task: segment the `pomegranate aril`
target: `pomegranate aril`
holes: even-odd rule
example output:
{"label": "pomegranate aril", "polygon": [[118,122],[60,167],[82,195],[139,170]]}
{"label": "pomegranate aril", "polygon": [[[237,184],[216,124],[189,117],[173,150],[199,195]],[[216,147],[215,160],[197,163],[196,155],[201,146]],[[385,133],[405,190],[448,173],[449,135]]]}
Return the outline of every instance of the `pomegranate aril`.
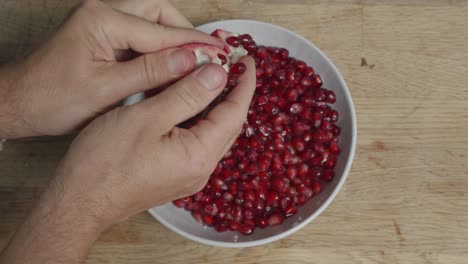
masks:
{"label": "pomegranate aril", "polygon": [[268,57],[269,55],[266,48],[264,47],[258,47],[257,51],[256,52],[257,57],[261,58],[259,59],[264,59]]}
{"label": "pomegranate aril", "polygon": [[288,179],[293,180],[295,177],[296,179],[297,173],[297,169],[293,166],[291,166],[286,169],[286,174],[288,178]]}
{"label": "pomegranate aril", "polygon": [[315,181],[312,185],[313,190],[315,194],[317,194],[321,192],[322,190],[322,184],[321,186],[320,182]]}
{"label": "pomegranate aril", "polygon": [[279,225],[283,223],[284,219],[284,218],[281,214],[277,213],[273,213],[275,214],[271,214],[268,219],[268,223],[270,226]]}
{"label": "pomegranate aril", "polygon": [[240,74],[244,73],[246,69],[246,65],[243,63],[234,63],[236,64],[232,65],[231,70],[230,68],[231,72],[231,73],[236,74]]}
{"label": "pomegranate aril", "polygon": [[215,225],[215,230],[218,232],[224,232],[228,230],[229,230],[229,226],[228,223],[223,221],[224,222],[217,222]]}
{"label": "pomegranate aril", "polygon": [[306,63],[304,61],[298,60],[294,63],[294,65],[295,69],[301,72],[305,70],[307,67]]}
{"label": "pomegranate aril", "polygon": [[315,72],[313,68],[311,67],[307,67],[304,71],[304,76],[310,77],[310,76],[314,75]]}
{"label": "pomegranate aril", "polygon": [[303,108],[303,106],[299,103],[295,103],[291,105],[290,110],[289,108],[290,113],[294,114],[298,114],[302,112]]}
{"label": "pomegranate aril", "polygon": [[254,227],[249,225],[240,225],[239,229],[238,229],[240,233],[244,234],[245,235],[249,235],[253,233],[254,229]]}
{"label": "pomegranate aril", "polygon": [[303,151],[305,148],[305,144],[303,140],[299,138],[294,138],[292,142],[294,148],[298,151]]}
{"label": "pomegranate aril", "polygon": [[214,222],[214,220],[212,216],[210,215],[203,215],[202,218],[203,223],[208,226],[212,226]]}
{"label": "pomegranate aril", "polygon": [[297,207],[293,206],[295,205],[292,205],[288,206],[288,207],[284,209],[284,213],[285,217],[289,217],[296,214],[297,212]]}
{"label": "pomegranate aril", "polygon": [[321,87],[323,83],[321,78],[320,75],[316,74],[314,74],[311,76],[312,82],[312,86],[315,88],[319,88]]}
{"label": "pomegranate aril", "polygon": [[277,202],[279,198],[279,195],[275,192],[268,192],[266,198],[266,200],[267,204],[271,205],[275,205]]}
{"label": "pomegranate aril", "polygon": [[229,230],[234,231],[238,231],[240,226],[239,223],[233,220],[229,220],[228,223]]}
{"label": "pomegranate aril", "polygon": [[333,142],[330,142],[329,146],[330,152],[334,154],[338,154],[340,153],[340,149],[337,142],[331,141]]}
{"label": "pomegranate aril", "polygon": [[332,109],[332,110],[329,111],[327,115],[328,119],[329,117],[332,122],[337,122],[338,120],[338,112]]}
{"label": "pomegranate aril", "polygon": [[269,226],[268,218],[264,217],[262,218],[260,218],[257,222],[257,226],[261,228],[265,228]]}
{"label": "pomegranate aril", "polygon": [[297,175],[300,177],[304,177],[308,174],[309,170],[309,165],[308,165],[304,163],[303,163],[298,166],[298,170]]}
{"label": "pomegranate aril", "polygon": [[332,104],[336,102],[336,96],[333,91],[326,91],[325,94],[325,101],[328,103]]}
{"label": "pomegranate aril", "polygon": [[240,41],[237,37],[233,36],[229,37],[226,40],[227,43],[231,46],[235,47],[239,47],[240,43]]}
{"label": "pomegranate aril", "polygon": [[334,171],[331,169],[327,169],[323,171],[323,176],[322,176],[324,180],[328,181],[332,181],[334,177]]}

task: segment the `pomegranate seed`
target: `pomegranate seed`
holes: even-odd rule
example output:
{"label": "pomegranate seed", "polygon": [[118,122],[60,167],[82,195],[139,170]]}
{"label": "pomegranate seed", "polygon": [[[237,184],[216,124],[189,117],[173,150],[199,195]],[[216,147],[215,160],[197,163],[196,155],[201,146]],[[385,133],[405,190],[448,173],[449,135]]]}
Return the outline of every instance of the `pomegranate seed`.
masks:
{"label": "pomegranate seed", "polygon": [[238,230],[239,230],[239,232],[245,235],[249,235],[253,233],[254,229],[252,226],[248,225],[241,225]]}
{"label": "pomegranate seed", "polygon": [[246,65],[243,63],[236,63],[230,68],[232,69],[230,69],[233,74],[240,74],[244,73],[246,69]]}
{"label": "pomegranate seed", "polygon": [[319,88],[323,85],[321,77],[318,74],[314,74],[311,76],[312,80],[312,86],[315,88]]}
{"label": "pomegranate seed", "polygon": [[292,114],[297,114],[301,113],[303,109],[302,105],[298,103],[295,103],[291,105],[290,109],[289,109]]}
{"label": "pomegranate seed", "polygon": [[323,178],[327,181],[332,181],[334,177],[334,173],[332,169],[327,169],[323,171]]}
{"label": "pomegranate seed", "polygon": [[322,185],[318,182],[317,181],[313,183],[312,186],[314,193],[317,194],[321,192],[322,190]]}
{"label": "pomegranate seed", "polygon": [[212,216],[210,215],[203,215],[202,218],[203,223],[208,226],[212,226],[214,222],[214,220]]}
{"label": "pomegranate seed", "polygon": [[340,149],[337,142],[331,141],[333,142],[330,142],[329,146],[330,152],[334,154],[338,154],[340,153]]}
{"label": "pomegranate seed", "polygon": [[264,47],[259,47],[256,52],[256,54],[260,59],[264,59],[268,57],[268,53],[266,48]]}
{"label": "pomegranate seed", "polygon": [[268,223],[270,226],[279,225],[283,223],[284,219],[284,218],[281,214],[277,213],[275,213],[271,215],[270,216],[268,219]]}
{"label": "pomegranate seed", "polygon": [[328,103],[332,104],[336,102],[336,96],[334,92],[332,91],[326,91],[325,94],[325,101]]}
{"label": "pomegranate seed", "polygon": [[301,72],[304,71],[307,67],[307,66],[305,62],[300,60],[297,60],[294,64],[294,66],[296,70]]}
{"label": "pomegranate seed", "polygon": [[267,204],[272,205],[276,204],[279,198],[279,195],[275,192],[268,192],[266,198],[266,200]]}
{"label": "pomegranate seed", "polygon": [[307,67],[304,71],[304,75],[308,77],[312,77],[310,76],[314,75],[315,72],[313,68],[311,67]]}
{"label": "pomegranate seed", "polygon": [[240,43],[239,39],[237,37],[231,36],[232,37],[228,37],[226,40],[226,42],[230,45],[234,47],[239,47]]}
{"label": "pomegranate seed", "polygon": [[338,112],[334,110],[331,110],[329,111],[327,116],[329,117],[332,122],[337,122],[338,120]]}
{"label": "pomegranate seed", "polygon": [[310,177],[313,178],[318,178],[320,177],[322,173],[321,174],[321,170],[316,167],[315,167],[311,169],[309,173]]}
{"label": "pomegranate seed", "polygon": [[257,222],[257,226],[261,228],[265,228],[269,226],[268,218],[263,217],[265,218],[260,218]]}
{"label": "pomegranate seed", "polygon": [[221,64],[223,64],[223,65],[227,63],[227,59],[226,56],[222,55],[223,54],[218,54],[217,57],[221,60]]}
{"label": "pomegranate seed", "polygon": [[293,180],[297,175],[297,169],[295,167],[291,166],[292,167],[288,167],[286,171],[286,172],[288,179]]}
{"label": "pomegranate seed", "polygon": [[217,222],[215,225],[215,230],[218,232],[224,232],[228,230],[229,228],[229,227],[228,223],[223,221],[224,222]]}
{"label": "pomegranate seed", "polygon": [[301,86],[305,88],[308,88],[313,86],[313,80],[311,78],[307,77],[303,77],[300,82]]}
{"label": "pomegranate seed", "polygon": [[293,206],[295,205],[291,205],[287,207],[284,211],[285,218],[286,217],[288,217],[296,214],[297,212],[297,207]]}
{"label": "pomegranate seed", "polygon": [[238,231],[240,227],[239,223],[233,220],[229,220],[231,221],[228,221],[228,226],[231,231]]}
{"label": "pomegranate seed", "polygon": [[303,151],[305,148],[305,144],[303,140],[299,138],[294,138],[292,142],[294,148],[298,151]]}
{"label": "pomegranate seed", "polygon": [[305,177],[309,171],[309,166],[307,164],[303,163],[298,166],[298,170],[297,175],[300,177]]}

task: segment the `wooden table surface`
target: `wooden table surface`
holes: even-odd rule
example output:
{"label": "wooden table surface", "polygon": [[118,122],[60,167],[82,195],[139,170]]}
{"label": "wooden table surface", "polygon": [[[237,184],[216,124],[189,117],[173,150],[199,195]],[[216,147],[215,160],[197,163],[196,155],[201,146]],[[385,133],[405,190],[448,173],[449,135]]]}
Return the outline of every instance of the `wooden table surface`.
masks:
{"label": "wooden table surface", "polygon": [[[142,213],[114,227],[103,235],[95,245],[89,257],[88,263],[361,263],[468,263],[468,80],[468,2],[459,0],[359,0],[353,1],[261,0],[257,1],[227,0],[187,1],[174,2],[194,24],[229,18],[246,18],[271,22],[295,31],[312,41],[331,58],[344,75],[353,96],[358,116],[358,145],[355,160],[347,183],[329,208],[311,224],[287,238],[265,246],[245,249],[223,249],[200,245],[182,238],[160,225],[146,213]],[[44,188],[70,142],[70,137],[9,141],[0,155],[0,248],[5,244]],[[0,0],[0,62],[6,62],[35,46],[51,28],[57,27],[65,13],[77,2],[70,0]]]}

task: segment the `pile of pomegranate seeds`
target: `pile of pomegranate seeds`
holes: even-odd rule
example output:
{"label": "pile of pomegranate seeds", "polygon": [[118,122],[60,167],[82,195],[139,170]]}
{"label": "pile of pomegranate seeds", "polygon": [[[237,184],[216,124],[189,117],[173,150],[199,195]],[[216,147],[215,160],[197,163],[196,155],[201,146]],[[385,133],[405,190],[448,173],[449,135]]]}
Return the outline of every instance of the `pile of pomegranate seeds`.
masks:
{"label": "pile of pomegranate seeds", "polygon": [[[225,31],[217,30],[212,34],[226,41],[228,47],[223,51],[215,52],[207,51],[212,59],[218,56],[223,66],[229,59],[233,50],[242,47],[255,59],[257,80],[255,93],[248,114],[248,119],[231,149],[218,164],[203,190],[191,196],[173,201],[175,206],[188,210],[196,220],[221,232],[231,230],[247,235],[252,234],[257,227],[262,228],[282,224],[284,219],[297,213],[298,207],[303,205],[315,195],[321,192],[324,184],[333,180],[335,163],[340,152],[338,141],[340,129],[337,125],[338,113],[328,105],[335,103],[336,98],[333,92],[322,87],[322,79],[314,70],[304,62],[290,57],[287,49],[282,48],[257,46],[250,35],[245,34],[237,36]],[[230,67],[227,86],[220,99],[237,85],[237,76],[245,71],[245,64],[233,63]],[[197,117],[183,125],[189,126],[202,117]]]}

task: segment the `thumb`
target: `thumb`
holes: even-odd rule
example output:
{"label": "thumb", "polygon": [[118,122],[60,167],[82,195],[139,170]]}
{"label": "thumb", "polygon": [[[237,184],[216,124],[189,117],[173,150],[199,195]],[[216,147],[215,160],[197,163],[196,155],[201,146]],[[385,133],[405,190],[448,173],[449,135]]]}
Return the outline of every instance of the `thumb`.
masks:
{"label": "thumb", "polygon": [[157,120],[156,122],[161,129],[168,131],[178,124],[194,116],[199,113],[204,109],[221,93],[227,82],[227,76],[225,70],[220,66],[216,64],[208,64],[203,66],[184,78],[175,83],[159,94],[153,97],[147,99],[134,106],[140,109],[142,115],[151,115],[151,119],[155,119],[154,113],[166,113],[163,115],[156,115]]}
{"label": "thumb", "polygon": [[109,96],[119,100],[128,96],[157,87],[167,84],[184,76],[189,72],[193,70],[195,66],[195,57],[191,51],[181,48],[174,48],[161,51],[155,53],[145,54],[129,61],[113,63],[104,73],[101,77],[106,84]]}

